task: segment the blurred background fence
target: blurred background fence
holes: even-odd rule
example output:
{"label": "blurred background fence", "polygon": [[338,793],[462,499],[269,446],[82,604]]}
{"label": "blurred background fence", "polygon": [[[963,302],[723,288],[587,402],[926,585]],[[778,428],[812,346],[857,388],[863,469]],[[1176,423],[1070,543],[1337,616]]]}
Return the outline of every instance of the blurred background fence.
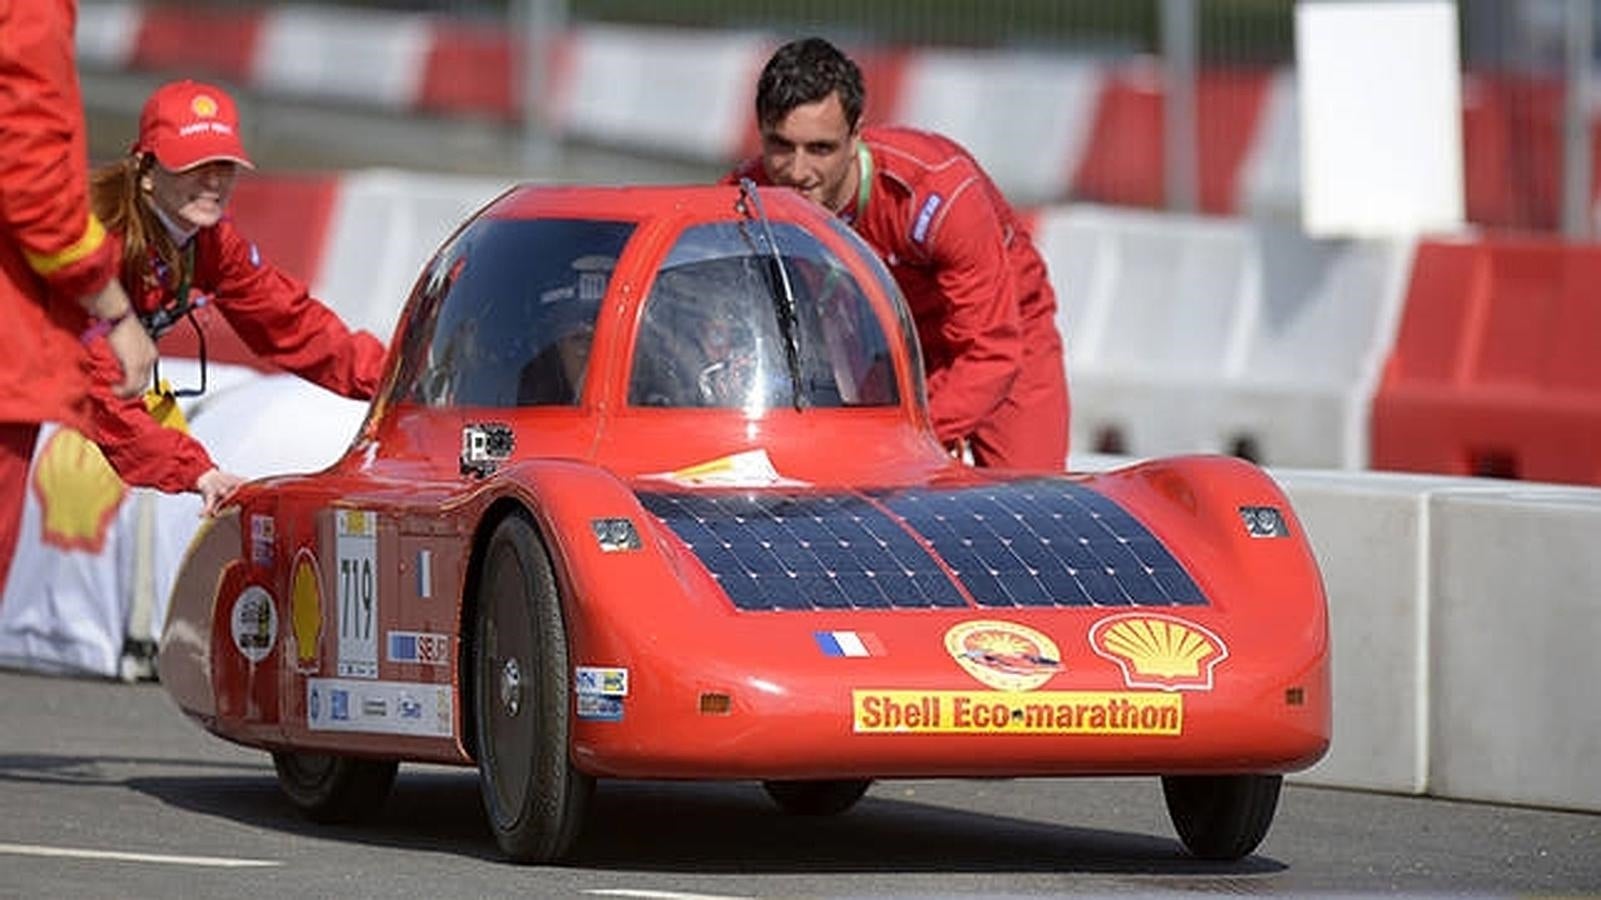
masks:
{"label": "blurred background fence", "polygon": [[[343,0],[314,4],[318,8],[439,18],[471,33],[497,36],[512,63],[490,70],[514,81],[502,89],[514,99],[537,93],[542,71],[521,66],[522,48],[567,30],[591,26],[640,26],[715,32],[755,32],[776,39],[820,33],[851,49],[1000,52],[1024,57],[1089,62],[1119,73],[1099,90],[1122,93],[1116,105],[1101,104],[1094,123],[1097,157],[1084,160],[1069,186],[1049,197],[1023,184],[1003,185],[1022,202],[1073,200],[1224,214],[1282,212],[1296,187],[1294,172],[1261,172],[1256,183],[1236,185],[1217,174],[1238,171],[1243,155],[1260,152],[1246,131],[1278,128],[1284,167],[1294,167],[1294,0],[832,0]],[[1468,219],[1478,226],[1590,236],[1593,229],[1597,118],[1592,96],[1597,0],[1458,0],[1463,74],[1464,155]],[[178,0],[143,4],[186,17],[219,21],[309,6],[256,0]],[[1021,119],[1036,114],[1029,99],[999,83],[989,101]],[[196,60],[230,52],[226,40],[211,48],[195,48]]]}

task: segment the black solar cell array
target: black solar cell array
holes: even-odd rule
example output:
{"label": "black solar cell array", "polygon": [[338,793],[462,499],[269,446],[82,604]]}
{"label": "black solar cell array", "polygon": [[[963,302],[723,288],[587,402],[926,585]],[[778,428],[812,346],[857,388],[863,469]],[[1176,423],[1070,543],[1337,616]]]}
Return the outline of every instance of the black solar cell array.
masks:
{"label": "black solar cell array", "polygon": [[1111,500],[1080,484],[1058,480],[1034,480],[955,490],[915,489],[871,494],[641,493],[642,503],[686,542],[739,609],[745,610],[965,606],[969,600],[983,607],[1046,606],[1161,606],[1205,604],[1205,597],[1181,566],[1146,528]]}

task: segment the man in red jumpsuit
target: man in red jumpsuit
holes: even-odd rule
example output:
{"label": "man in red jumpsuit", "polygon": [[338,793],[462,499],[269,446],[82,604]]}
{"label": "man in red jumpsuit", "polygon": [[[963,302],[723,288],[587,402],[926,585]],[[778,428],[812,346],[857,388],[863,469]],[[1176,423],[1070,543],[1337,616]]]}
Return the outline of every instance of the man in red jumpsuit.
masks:
{"label": "man in red jumpsuit", "polygon": [[937,437],[954,452],[966,446],[977,465],[1059,471],[1066,465],[1068,402],[1062,342],[1055,326],[1056,299],[1044,263],[1031,238],[996,186],[967,151],[943,136],[901,127],[861,127],[865,92],[858,65],[825,40],[810,38],[787,43],[772,55],[757,82],[756,113],[762,140],[761,156],[745,162],[731,177],[794,188],[850,223],[887,264],[905,296],[917,325],[925,364],[931,418]]}
{"label": "man in red jumpsuit", "polygon": [[74,60],[75,3],[70,0],[31,0],[0,4],[0,316],[5,323],[0,329],[0,594],[9,571],[17,537],[31,457],[40,423],[50,421],[84,427],[91,381],[84,342],[104,334],[122,370],[114,383],[119,396],[135,396],[148,382],[156,351],[115,278],[118,244],[89,211],[86,132]]}

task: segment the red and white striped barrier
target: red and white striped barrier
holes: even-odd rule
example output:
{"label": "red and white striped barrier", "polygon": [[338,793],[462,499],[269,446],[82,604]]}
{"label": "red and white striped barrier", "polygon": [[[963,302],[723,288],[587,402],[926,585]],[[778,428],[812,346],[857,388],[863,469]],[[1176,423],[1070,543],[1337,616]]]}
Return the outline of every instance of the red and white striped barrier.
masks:
{"label": "red and white striped barrier", "polygon": [[[410,111],[512,122],[524,115],[525,55],[521,37],[497,22],[319,6],[223,9],[110,0],[81,5],[77,45],[83,65],[111,71],[149,71],[220,79],[265,94],[358,105],[399,113]],[[848,46],[868,79],[868,118],[942,130],[967,145],[1014,199],[1028,204],[1074,200],[1158,208],[1165,206],[1162,70],[1156,61],[1027,52]],[[558,133],[580,141],[716,164],[730,164],[755,149],[751,92],[760,66],[782,37],[751,31],[705,31],[614,25],[576,25],[541,53],[544,116]],[[1201,69],[1196,87],[1199,211],[1214,214],[1296,215],[1300,201],[1296,82],[1290,70],[1215,66]],[[1464,76],[1465,187],[1469,219],[1477,224],[1550,229],[1559,221],[1560,85],[1551,79],[1472,71]],[[1601,192],[1600,153],[1591,183]]]}

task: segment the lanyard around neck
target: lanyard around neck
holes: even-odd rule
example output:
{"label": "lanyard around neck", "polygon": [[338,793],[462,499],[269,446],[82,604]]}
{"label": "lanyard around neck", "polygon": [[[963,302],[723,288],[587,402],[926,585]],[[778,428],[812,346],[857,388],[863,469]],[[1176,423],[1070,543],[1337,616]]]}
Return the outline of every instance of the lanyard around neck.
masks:
{"label": "lanyard around neck", "polygon": [[864,218],[871,191],[871,185],[873,174],[873,164],[871,154],[864,141],[858,141],[857,146],[859,181],[854,221],[860,222]]}

